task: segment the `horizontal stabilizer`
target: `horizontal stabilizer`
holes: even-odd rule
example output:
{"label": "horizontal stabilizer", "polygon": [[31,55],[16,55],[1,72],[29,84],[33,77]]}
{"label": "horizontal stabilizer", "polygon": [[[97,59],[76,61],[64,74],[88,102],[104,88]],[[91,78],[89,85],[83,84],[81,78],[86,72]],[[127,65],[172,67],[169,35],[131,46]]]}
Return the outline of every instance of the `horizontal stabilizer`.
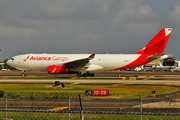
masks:
{"label": "horizontal stabilizer", "polygon": [[160,58],[165,54],[158,54],[154,56],[148,56],[147,60],[148,59],[150,61],[152,61],[156,59]]}

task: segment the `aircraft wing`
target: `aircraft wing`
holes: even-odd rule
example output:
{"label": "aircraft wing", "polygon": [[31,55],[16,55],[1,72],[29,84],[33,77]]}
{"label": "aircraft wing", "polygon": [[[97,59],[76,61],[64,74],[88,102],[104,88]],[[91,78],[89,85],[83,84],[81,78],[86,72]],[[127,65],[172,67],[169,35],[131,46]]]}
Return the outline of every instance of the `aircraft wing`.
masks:
{"label": "aircraft wing", "polygon": [[153,56],[149,56],[146,58],[150,61],[152,61],[156,59],[160,58],[165,54],[158,54]]}
{"label": "aircraft wing", "polygon": [[90,60],[91,60],[95,57],[95,53],[92,54],[88,57],[83,59],[79,59],[74,61],[68,62],[63,64],[63,66],[71,69],[78,69],[78,70],[83,68],[86,64],[88,64]]}

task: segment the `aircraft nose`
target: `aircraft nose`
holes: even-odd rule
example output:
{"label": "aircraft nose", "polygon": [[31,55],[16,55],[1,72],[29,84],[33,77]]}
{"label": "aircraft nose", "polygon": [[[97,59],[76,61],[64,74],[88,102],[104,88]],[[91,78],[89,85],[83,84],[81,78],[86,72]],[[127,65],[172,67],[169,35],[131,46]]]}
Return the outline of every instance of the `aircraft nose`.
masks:
{"label": "aircraft nose", "polygon": [[8,65],[11,65],[11,62],[13,61],[9,60],[5,63]]}

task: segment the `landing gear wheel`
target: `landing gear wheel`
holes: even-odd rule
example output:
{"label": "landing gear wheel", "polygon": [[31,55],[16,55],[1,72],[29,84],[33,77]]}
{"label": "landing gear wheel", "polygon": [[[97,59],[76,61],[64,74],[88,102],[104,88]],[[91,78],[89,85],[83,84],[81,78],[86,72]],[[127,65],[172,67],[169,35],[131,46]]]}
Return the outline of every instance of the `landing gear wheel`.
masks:
{"label": "landing gear wheel", "polygon": [[25,70],[22,70],[22,74],[23,72],[22,76],[25,77],[26,77]]}
{"label": "landing gear wheel", "polygon": [[86,73],[85,73],[81,76],[86,77],[89,75]]}
{"label": "landing gear wheel", "polygon": [[83,75],[81,73],[77,73],[77,77],[81,77]]}
{"label": "landing gear wheel", "polygon": [[26,74],[22,74],[23,77],[26,77]]}
{"label": "landing gear wheel", "polygon": [[84,77],[89,77],[87,76],[94,77],[94,73],[91,73],[87,72],[82,75]]}
{"label": "landing gear wheel", "polygon": [[90,73],[89,75],[90,77],[94,77],[95,76],[94,73]]}

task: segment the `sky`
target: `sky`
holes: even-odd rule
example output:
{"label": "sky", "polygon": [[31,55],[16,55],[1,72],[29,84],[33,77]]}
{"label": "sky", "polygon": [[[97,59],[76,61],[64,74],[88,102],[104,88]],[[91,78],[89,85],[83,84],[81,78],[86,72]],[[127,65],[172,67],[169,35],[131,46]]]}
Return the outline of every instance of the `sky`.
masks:
{"label": "sky", "polygon": [[0,0],[0,7],[0,60],[2,61],[16,55],[30,53],[48,53],[71,54],[89,54],[93,53],[100,54],[117,54],[121,53],[128,54],[134,53],[140,50],[147,45],[156,34],[163,28],[173,28],[172,32],[169,38],[165,51],[166,54],[174,54],[175,58],[180,60],[180,42],[179,38],[180,30],[180,0]]}

